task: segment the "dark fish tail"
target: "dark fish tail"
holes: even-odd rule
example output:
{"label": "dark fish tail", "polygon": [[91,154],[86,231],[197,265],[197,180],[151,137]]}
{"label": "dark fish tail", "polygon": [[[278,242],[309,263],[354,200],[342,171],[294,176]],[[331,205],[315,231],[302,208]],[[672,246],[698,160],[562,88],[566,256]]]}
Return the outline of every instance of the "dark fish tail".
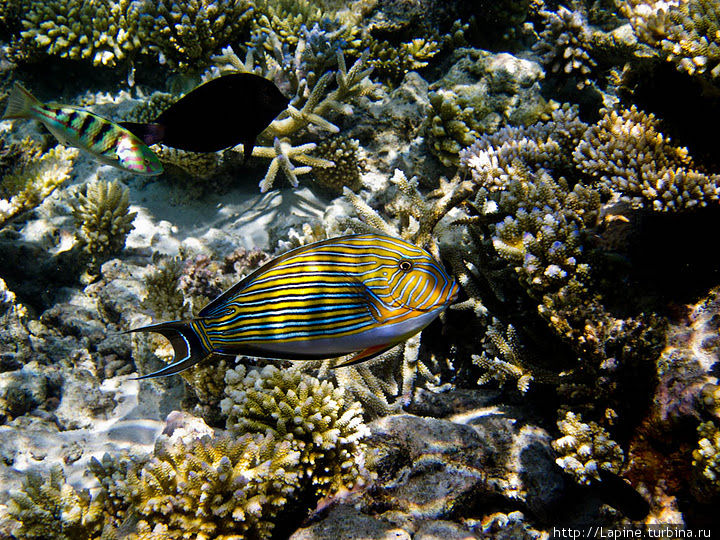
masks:
{"label": "dark fish tail", "polygon": [[243,145],[243,163],[247,163],[252,154],[253,149],[255,145],[255,135],[250,137],[246,138],[241,141]]}
{"label": "dark fish tail", "polygon": [[120,122],[119,125],[126,129],[143,141],[147,145],[152,145],[163,141],[165,134],[165,126],[155,123]]}
{"label": "dark fish tail", "polygon": [[177,374],[191,367],[205,359],[212,352],[203,345],[191,322],[185,321],[173,321],[145,326],[127,332],[155,332],[161,334],[169,340],[173,348],[175,361],[171,364],[155,372],[136,378],[137,380]]}

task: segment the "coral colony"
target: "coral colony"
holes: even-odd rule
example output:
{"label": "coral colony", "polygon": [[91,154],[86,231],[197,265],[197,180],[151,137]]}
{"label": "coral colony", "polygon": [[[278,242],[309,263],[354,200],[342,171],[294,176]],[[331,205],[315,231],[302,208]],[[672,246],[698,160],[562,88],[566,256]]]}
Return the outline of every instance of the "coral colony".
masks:
{"label": "coral colony", "polygon": [[[714,240],[720,221],[720,165],[711,139],[720,113],[720,2],[713,0],[440,1],[338,0],[6,0],[0,3],[0,170],[0,539],[132,540],[330,538],[545,538],[557,523],[617,528],[661,523],[696,529],[715,520],[720,498],[720,261]],[[259,120],[245,131],[237,127],[252,106]],[[424,324],[394,326],[387,315],[415,320]],[[357,325],[371,325],[379,342],[369,342]],[[228,91],[228,81],[242,85],[242,100]],[[205,112],[223,128],[208,134]],[[442,298],[441,305],[414,305],[424,297]],[[138,376],[181,372],[140,382]]]}

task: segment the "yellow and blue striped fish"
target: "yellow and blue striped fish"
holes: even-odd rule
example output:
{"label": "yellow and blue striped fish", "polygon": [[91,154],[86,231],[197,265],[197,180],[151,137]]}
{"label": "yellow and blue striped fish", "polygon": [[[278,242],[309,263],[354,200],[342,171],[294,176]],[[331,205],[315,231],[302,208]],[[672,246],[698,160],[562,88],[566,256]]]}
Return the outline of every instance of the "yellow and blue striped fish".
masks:
{"label": "yellow and blue striped fish", "polygon": [[40,121],[63,145],[77,147],[90,155],[95,159],[106,164],[141,175],[157,175],[163,173],[163,168],[158,158],[146,144],[128,130],[113,122],[83,109],[53,103],[43,104],[21,85],[16,82],[9,96],[3,119],[34,119]]}
{"label": "yellow and blue striped fish", "polygon": [[429,253],[400,239],[376,234],[363,234],[334,238],[297,248],[271,261],[236,284],[202,309],[197,319],[159,323],[133,330],[158,332],[170,340],[175,354],[175,363],[141,378],[174,374],[189,368],[213,353],[223,355],[247,355],[279,359],[325,359],[354,354],[343,366],[372,358],[420,331],[439,315],[457,296],[458,284]]}

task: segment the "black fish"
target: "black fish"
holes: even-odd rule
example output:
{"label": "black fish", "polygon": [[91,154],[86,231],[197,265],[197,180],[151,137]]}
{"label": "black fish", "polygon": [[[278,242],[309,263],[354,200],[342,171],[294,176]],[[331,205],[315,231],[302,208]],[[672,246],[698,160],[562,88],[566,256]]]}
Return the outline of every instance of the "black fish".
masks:
{"label": "black fish", "polygon": [[288,104],[289,100],[284,96],[273,82],[252,73],[233,73],[212,80],[194,89],[173,104],[150,123],[125,122],[121,125],[143,140],[148,145],[160,143],[173,148],[195,152],[215,152],[243,143],[245,161],[251,154],[256,138]]}
{"label": "black fish", "polygon": [[631,485],[618,475],[599,468],[598,470],[600,482],[594,482],[593,485],[601,500],[619,511],[626,517],[631,520],[636,521],[644,520],[650,510],[650,505]]}

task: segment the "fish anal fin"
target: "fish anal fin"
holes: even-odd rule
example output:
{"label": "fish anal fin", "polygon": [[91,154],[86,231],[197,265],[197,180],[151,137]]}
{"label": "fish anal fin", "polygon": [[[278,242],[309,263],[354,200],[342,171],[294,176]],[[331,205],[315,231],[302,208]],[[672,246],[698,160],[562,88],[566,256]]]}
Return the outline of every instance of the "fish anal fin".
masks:
{"label": "fish anal fin", "polygon": [[332,366],[332,369],[351,366],[363,362],[367,361],[381,354],[394,347],[398,343],[393,343],[389,344],[383,344],[369,347],[360,351],[354,355],[338,364]]}

